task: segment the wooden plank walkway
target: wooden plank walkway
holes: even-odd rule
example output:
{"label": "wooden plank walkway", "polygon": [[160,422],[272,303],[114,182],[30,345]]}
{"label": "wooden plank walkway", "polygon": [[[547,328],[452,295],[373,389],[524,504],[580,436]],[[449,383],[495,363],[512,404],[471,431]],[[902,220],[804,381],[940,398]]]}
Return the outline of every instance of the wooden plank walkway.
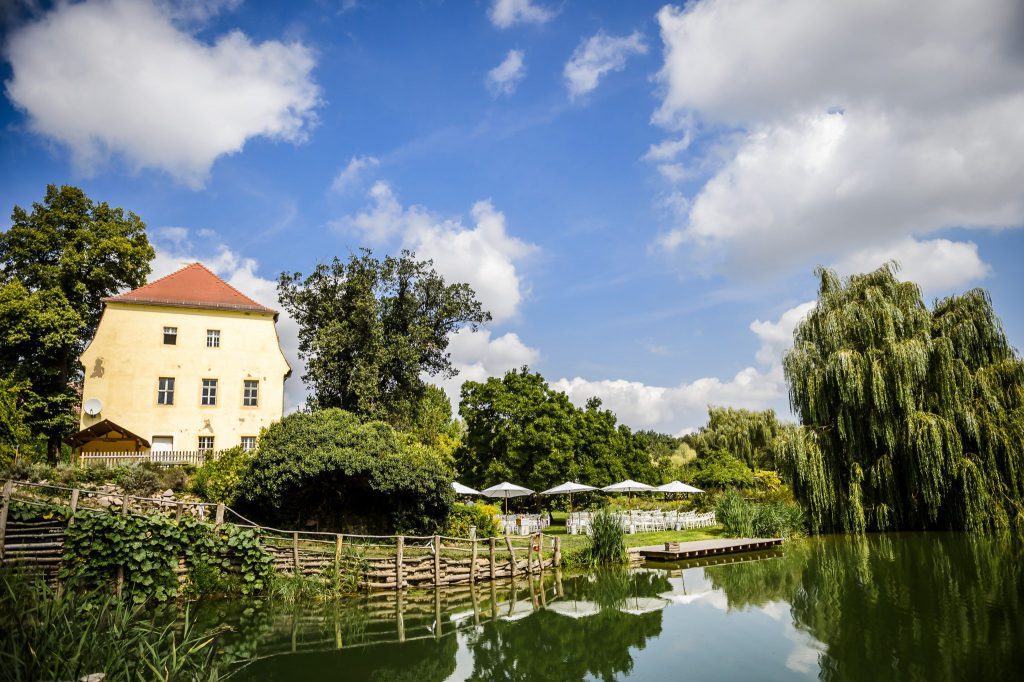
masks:
{"label": "wooden plank walkway", "polygon": [[646,560],[665,561],[674,561],[705,557],[716,555],[731,554],[762,550],[778,546],[783,543],[783,538],[736,538],[734,539],[719,539],[684,542],[679,543],[679,550],[671,551],[666,550],[664,544],[632,548],[630,552],[637,553]]}

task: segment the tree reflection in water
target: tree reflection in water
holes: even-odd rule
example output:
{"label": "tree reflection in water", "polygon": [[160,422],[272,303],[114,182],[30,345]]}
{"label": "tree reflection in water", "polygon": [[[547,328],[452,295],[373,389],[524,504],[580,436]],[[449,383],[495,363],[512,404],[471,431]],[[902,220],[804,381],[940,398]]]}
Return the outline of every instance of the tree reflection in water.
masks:
{"label": "tree reflection in water", "polygon": [[598,613],[573,620],[551,610],[540,611],[527,621],[499,622],[468,635],[473,657],[473,673],[469,679],[478,682],[497,680],[524,681],[573,681],[593,677],[608,681],[619,679],[633,669],[632,649],[643,649],[647,640],[660,634],[662,629],[662,614],[659,610],[634,616],[621,610],[638,598],[655,598],[672,587],[662,573],[631,572],[624,570],[606,570],[587,576],[562,579],[562,600],[596,603],[601,608]]}
{"label": "tree reflection in water", "polygon": [[793,624],[826,645],[819,659],[821,680],[848,680],[1019,679],[1024,672],[1024,545],[1019,537],[942,533],[911,533],[854,537],[826,537],[790,544],[780,559],[704,569],[714,587],[725,591],[730,607],[761,606],[774,601],[788,601]]}
{"label": "tree reflection in water", "polygon": [[[804,677],[817,675],[824,680],[1024,679],[1024,545],[1019,538],[947,533],[918,533],[853,537],[823,537],[789,543],[777,558],[737,557],[742,563],[670,571],[604,571],[574,576],[550,573],[511,584],[488,584],[434,592],[377,594],[335,603],[286,608],[266,603],[248,608],[221,603],[202,606],[197,617],[199,628],[230,622],[235,631],[217,642],[221,671],[238,680],[346,679],[435,681],[558,680],[676,679],[682,668],[695,678]],[[788,641],[805,643],[794,666]],[[807,636],[793,639],[793,627]]]}

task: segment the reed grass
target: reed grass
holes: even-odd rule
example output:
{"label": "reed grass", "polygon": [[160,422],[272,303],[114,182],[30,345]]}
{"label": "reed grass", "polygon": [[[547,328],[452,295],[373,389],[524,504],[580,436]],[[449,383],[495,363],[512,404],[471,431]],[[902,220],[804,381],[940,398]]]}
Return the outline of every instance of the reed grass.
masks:
{"label": "reed grass", "polygon": [[0,652],[0,680],[78,680],[102,672],[104,682],[147,680],[166,682],[174,680],[204,681],[217,679],[214,642],[223,629],[198,632],[186,609],[183,620],[174,613],[137,606],[105,592],[79,590],[70,584],[57,593],[40,579],[5,571],[0,573]]}

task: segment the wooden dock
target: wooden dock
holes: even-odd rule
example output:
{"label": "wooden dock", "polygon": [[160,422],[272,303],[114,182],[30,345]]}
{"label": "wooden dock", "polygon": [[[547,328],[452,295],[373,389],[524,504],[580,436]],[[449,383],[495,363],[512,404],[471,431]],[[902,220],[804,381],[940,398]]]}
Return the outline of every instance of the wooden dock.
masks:
{"label": "wooden dock", "polygon": [[734,539],[719,539],[684,542],[678,543],[678,549],[666,550],[664,544],[640,547],[630,549],[630,553],[637,553],[646,560],[663,561],[676,561],[747,552],[758,551],[780,546],[783,542],[783,538],[736,538]]}

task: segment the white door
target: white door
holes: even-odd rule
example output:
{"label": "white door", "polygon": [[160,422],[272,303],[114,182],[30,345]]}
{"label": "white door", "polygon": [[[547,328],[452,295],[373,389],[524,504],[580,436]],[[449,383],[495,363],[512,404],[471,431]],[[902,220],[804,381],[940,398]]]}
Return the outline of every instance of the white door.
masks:
{"label": "white door", "polygon": [[152,443],[151,452],[165,452],[173,450],[173,436],[154,436],[152,439]]}

